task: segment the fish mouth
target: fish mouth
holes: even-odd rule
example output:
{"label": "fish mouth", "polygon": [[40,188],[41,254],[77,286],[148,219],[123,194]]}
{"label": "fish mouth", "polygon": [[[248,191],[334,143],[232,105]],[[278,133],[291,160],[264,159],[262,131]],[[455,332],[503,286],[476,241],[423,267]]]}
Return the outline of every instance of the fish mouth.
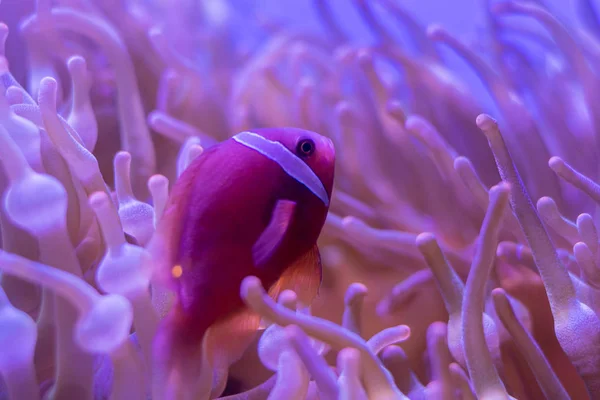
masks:
{"label": "fish mouth", "polygon": [[333,162],[335,161],[335,153],[336,155],[335,147],[333,142],[330,138],[326,137],[323,136],[323,147],[325,147],[327,156],[326,158]]}
{"label": "fish mouth", "polygon": [[330,199],[332,191],[333,186],[336,157],[335,145],[331,139],[323,136],[322,143],[323,147],[325,151],[321,152],[322,155],[319,161],[321,174],[320,175],[320,179],[326,190]]}
{"label": "fish mouth", "polygon": [[335,153],[335,147],[333,142],[330,138],[326,138],[326,140],[331,150]]}

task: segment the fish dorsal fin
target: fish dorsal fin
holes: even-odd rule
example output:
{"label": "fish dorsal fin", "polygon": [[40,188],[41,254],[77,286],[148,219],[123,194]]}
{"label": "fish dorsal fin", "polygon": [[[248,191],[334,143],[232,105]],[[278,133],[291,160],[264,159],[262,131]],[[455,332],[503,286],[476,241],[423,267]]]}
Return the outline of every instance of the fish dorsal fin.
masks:
{"label": "fish dorsal fin", "polygon": [[266,228],[262,233],[252,248],[253,260],[255,265],[260,268],[265,265],[267,261],[271,258],[283,239],[290,225],[296,206],[295,202],[288,200],[279,200],[276,205],[273,211],[270,222]]}
{"label": "fish dorsal fin", "polygon": [[175,298],[175,288],[172,283],[171,269],[175,263],[175,252],[176,248],[175,239],[179,233],[180,226],[179,219],[173,210],[168,210],[168,214],[164,216],[146,248],[153,261],[153,267],[151,285],[151,292],[152,302],[160,317],[165,317],[173,305]]}
{"label": "fish dorsal fin", "polygon": [[305,306],[309,306],[318,294],[322,279],[322,269],[320,253],[316,244],[295,262],[287,268],[280,278],[269,290],[269,295],[276,299],[283,290],[293,290],[297,295],[300,302]]}
{"label": "fish dorsal fin", "polygon": [[146,248],[152,258],[153,271],[152,282],[152,300],[160,315],[164,317],[171,307],[176,297],[175,293],[178,289],[173,273],[173,268],[182,262],[178,259],[179,248],[183,224],[187,219],[188,205],[194,189],[194,183],[199,175],[208,156],[213,151],[212,147],[199,157],[185,170],[171,190],[161,218]]}

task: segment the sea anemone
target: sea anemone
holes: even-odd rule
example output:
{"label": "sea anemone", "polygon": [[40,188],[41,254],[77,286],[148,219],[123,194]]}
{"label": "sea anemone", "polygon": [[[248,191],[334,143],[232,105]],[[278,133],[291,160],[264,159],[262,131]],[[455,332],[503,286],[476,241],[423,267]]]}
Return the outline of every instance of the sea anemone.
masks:
{"label": "sea anemone", "polygon": [[[363,399],[537,399],[600,398],[600,207],[598,132],[600,124],[600,20],[590,0],[576,1],[578,15],[570,18],[544,1],[481,1],[483,24],[476,39],[458,36],[439,25],[425,25],[411,8],[393,0],[285,2],[285,9],[253,1],[5,0],[0,11],[0,185],[2,189],[0,271],[0,397],[12,400],[57,399]],[[262,317],[262,326],[243,356],[222,366],[205,356],[196,388],[164,382],[151,346],[171,298],[153,283],[154,261],[147,248],[164,211],[171,185],[201,152],[247,129],[296,126],[328,136],[336,146],[336,178],[330,211],[319,239],[324,271],[320,295],[307,309],[290,290],[272,300],[256,277],[247,276],[239,292],[248,308]]]}

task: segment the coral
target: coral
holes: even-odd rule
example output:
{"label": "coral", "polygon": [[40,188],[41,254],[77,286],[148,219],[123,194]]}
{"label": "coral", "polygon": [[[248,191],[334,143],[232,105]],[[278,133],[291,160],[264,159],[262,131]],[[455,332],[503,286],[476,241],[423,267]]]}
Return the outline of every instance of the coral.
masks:
{"label": "coral", "polygon": [[[0,398],[13,400],[58,399],[444,399],[580,399],[600,397],[600,241],[598,232],[600,195],[598,160],[600,20],[592,1],[576,1],[578,16],[569,20],[547,2],[481,1],[485,24],[478,40],[470,41],[437,24],[423,24],[401,1],[385,0],[289,2],[279,18],[258,1],[198,0],[149,1],[24,0],[0,4],[0,187],[2,191],[0,270]],[[202,372],[193,388],[164,377],[164,367],[152,352],[158,324],[170,307],[173,294],[158,284],[148,242],[165,240],[154,233],[168,201],[170,186],[198,155],[240,131],[277,126],[294,126],[326,134],[336,145],[336,175],[330,210],[319,240],[323,265],[323,280],[318,298],[308,307],[290,290],[273,299],[255,276],[245,277],[239,293],[249,310],[261,316],[261,326],[241,359],[221,360],[207,339],[203,345]],[[232,330],[219,344],[243,342]]]}

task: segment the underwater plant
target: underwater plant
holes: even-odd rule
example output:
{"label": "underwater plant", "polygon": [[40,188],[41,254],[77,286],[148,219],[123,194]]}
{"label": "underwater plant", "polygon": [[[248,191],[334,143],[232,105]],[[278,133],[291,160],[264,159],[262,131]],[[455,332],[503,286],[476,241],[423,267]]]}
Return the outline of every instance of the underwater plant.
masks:
{"label": "underwater plant", "polygon": [[[0,184],[3,195],[0,210],[0,399],[316,399],[600,399],[600,265],[599,103],[600,19],[591,0],[576,1],[578,16],[570,19],[547,1],[480,1],[486,22],[477,41],[465,41],[439,25],[426,25],[398,0],[378,0],[290,2],[283,19],[253,3],[222,0],[19,0],[0,3]],[[165,365],[152,348],[174,298],[155,278],[163,239],[157,229],[168,209],[171,190],[197,158],[241,132],[277,127],[297,127],[328,137],[335,146],[335,180],[329,210],[318,239],[323,270],[319,295],[308,305],[300,292],[285,289],[272,298],[258,276],[245,276],[239,288],[239,302],[262,321],[239,356],[216,360],[225,346],[240,346],[241,331],[218,332],[219,341],[205,340],[190,359],[203,365],[196,382],[163,379]],[[203,202],[201,187],[193,198]]]}

